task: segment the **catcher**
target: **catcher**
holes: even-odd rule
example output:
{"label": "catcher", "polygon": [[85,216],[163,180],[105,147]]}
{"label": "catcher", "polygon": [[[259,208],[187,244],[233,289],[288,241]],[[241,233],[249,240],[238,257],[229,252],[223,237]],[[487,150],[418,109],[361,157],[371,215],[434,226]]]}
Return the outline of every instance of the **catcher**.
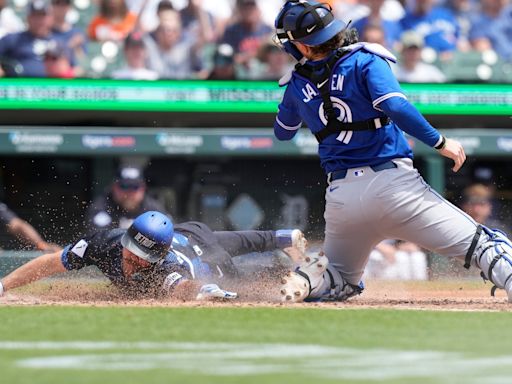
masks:
{"label": "catcher", "polygon": [[304,121],[319,143],[318,155],[327,178],[324,218],[326,222],[324,247],[325,255],[313,259],[285,277],[281,292],[285,301],[322,300],[343,301],[364,291],[361,279],[371,251],[380,241],[389,238],[409,241],[445,257],[465,259],[465,268],[473,266],[481,270],[483,278],[491,281],[496,288],[504,289],[512,303],[512,243],[504,233],[481,225],[434,191],[422,178],[413,163],[413,152],[405,137],[406,132],[436,150],[442,156],[454,161],[453,171],[457,173],[467,158],[460,142],[441,135],[406,98],[391,69],[395,57],[381,45],[357,42],[357,34],[346,24],[335,18],[329,5],[310,0],[286,1],[276,20],[276,42],[299,61],[291,75],[281,81],[286,88],[274,125],[275,136],[281,140],[292,140]]}
{"label": "catcher", "polygon": [[253,252],[262,252],[293,247],[304,251],[307,242],[300,230],[256,231],[225,231],[213,232],[205,224],[198,222],[190,222],[174,225],[169,217],[157,211],[148,211],[137,217],[128,229],[100,230],[67,246],[63,250],[41,256],[18,268],[0,281],[0,296],[6,291],[28,284],[37,280],[70,270],[77,270],[94,264],[122,293],[158,295],[175,293],[185,299],[216,297],[232,299],[237,297],[236,293],[221,289],[217,284],[238,276],[239,272],[233,262],[232,257]]}

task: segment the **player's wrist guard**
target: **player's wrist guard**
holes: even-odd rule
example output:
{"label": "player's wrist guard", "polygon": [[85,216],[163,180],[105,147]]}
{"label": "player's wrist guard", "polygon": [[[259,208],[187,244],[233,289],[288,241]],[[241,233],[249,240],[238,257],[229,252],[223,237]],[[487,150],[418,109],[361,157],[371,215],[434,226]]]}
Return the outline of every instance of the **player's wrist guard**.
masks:
{"label": "player's wrist guard", "polygon": [[442,135],[441,136],[440,140],[437,145],[436,145],[433,147],[437,150],[442,150],[446,145],[446,137]]}
{"label": "player's wrist guard", "polygon": [[0,297],[3,296],[4,292],[4,288],[2,283],[0,280]]}

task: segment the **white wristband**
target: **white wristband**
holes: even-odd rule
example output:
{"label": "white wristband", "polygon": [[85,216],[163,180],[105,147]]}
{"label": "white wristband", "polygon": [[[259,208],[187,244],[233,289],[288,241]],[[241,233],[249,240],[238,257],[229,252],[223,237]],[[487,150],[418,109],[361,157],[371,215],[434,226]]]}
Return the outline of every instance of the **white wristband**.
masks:
{"label": "white wristband", "polygon": [[4,292],[4,288],[2,283],[1,282],[0,280],[0,297],[3,296]]}

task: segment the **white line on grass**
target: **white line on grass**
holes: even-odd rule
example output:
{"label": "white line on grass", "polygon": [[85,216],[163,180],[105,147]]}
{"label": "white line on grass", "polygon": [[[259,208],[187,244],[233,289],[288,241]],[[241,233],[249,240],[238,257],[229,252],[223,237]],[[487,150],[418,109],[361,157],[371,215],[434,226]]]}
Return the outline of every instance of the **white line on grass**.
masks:
{"label": "white line on grass", "polygon": [[454,383],[453,378],[468,384],[508,382],[512,374],[512,356],[481,357],[467,356],[461,353],[438,351],[419,351],[347,348],[317,345],[230,343],[182,342],[153,342],[73,341],[61,342],[47,341],[31,342],[5,341],[0,343],[0,350],[53,351],[94,351],[98,353],[74,354],[25,358],[17,361],[16,365],[23,368],[122,371],[134,371],[158,369],[176,370],[191,375],[231,376],[236,375],[291,374],[319,378],[356,381],[360,380],[373,381],[408,379],[435,379],[437,383]]}

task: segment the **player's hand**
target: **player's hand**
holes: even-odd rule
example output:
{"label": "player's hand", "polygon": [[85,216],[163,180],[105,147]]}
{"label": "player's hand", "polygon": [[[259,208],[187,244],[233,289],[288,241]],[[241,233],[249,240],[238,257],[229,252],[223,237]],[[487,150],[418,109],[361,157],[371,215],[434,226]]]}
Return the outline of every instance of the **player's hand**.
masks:
{"label": "player's hand", "polygon": [[464,163],[466,159],[466,155],[465,154],[464,149],[461,143],[457,141],[452,139],[446,138],[446,142],[444,147],[437,151],[443,156],[452,159],[454,162],[454,166],[452,169],[455,173],[461,168]]}
{"label": "player's hand", "polygon": [[211,298],[216,298],[233,299],[237,298],[237,293],[233,292],[226,291],[222,289],[216,284],[206,284],[201,287],[199,292],[195,300],[201,300]]}

